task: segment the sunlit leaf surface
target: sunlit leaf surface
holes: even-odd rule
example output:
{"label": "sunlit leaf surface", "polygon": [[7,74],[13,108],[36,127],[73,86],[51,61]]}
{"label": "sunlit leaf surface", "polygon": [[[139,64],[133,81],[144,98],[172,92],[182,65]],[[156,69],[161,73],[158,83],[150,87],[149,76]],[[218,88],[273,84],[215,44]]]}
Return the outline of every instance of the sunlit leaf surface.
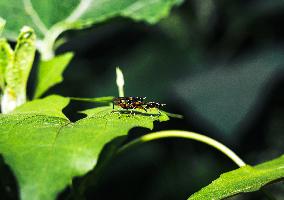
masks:
{"label": "sunlit leaf surface", "polygon": [[69,52],[55,57],[50,60],[46,61],[41,60],[39,66],[39,68],[37,76],[37,83],[35,92],[34,97],[37,98],[44,94],[49,88],[59,83],[63,80],[62,74],[67,66],[71,60],[73,56],[73,53]]}
{"label": "sunlit leaf surface", "polygon": [[32,101],[15,110],[13,114],[0,115],[0,152],[3,156],[5,161],[11,168],[17,178],[20,189],[20,195],[22,200],[43,200],[54,199],[59,192],[71,183],[73,177],[83,175],[95,167],[100,152],[105,144],[118,136],[126,135],[131,128],[138,126],[153,129],[153,121],[158,120],[162,121],[169,119],[164,113],[142,113],[138,112],[134,113],[115,111],[110,107],[101,107],[85,111],[89,116],[74,123],[70,122],[60,111],[68,104],[69,99],[58,96],[50,96],[44,99]]}
{"label": "sunlit leaf surface", "polygon": [[247,165],[236,170],[228,172],[223,174],[217,179],[207,186],[203,188],[199,191],[192,195],[188,200],[197,200],[212,199],[216,200],[221,199],[241,193],[247,192],[251,192],[259,190],[263,186],[271,182],[279,179],[284,178],[284,154],[282,156],[276,159],[257,165],[253,167]]}

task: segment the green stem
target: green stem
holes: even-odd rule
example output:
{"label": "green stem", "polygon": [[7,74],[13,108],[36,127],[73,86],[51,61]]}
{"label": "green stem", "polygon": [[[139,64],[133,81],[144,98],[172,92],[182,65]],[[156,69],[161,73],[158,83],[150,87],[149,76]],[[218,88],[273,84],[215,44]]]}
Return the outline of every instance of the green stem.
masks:
{"label": "green stem", "polygon": [[166,131],[162,131],[149,134],[148,134],[136,139],[129,143],[123,146],[119,151],[120,152],[121,152],[131,147],[140,143],[146,142],[158,139],[165,138],[175,137],[182,138],[190,139],[202,142],[203,143],[207,144],[217,149],[226,155],[240,167],[242,167],[246,165],[244,161],[237,156],[234,152],[224,145],[217,141],[213,139],[203,135],[192,132],[176,130],[168,130]]}
{"label": "green stem", "polygon": [[71,97],[66,97],[72,100],[79,101],[89,102],[96,103],[108,103],[112,101],[114,97],[112,96],[108,96],[106,97],[89,98],[85,98]]}
{"label": "green stem", "polygon": [[62,33],[69,28],[67,23],[57,23],[50,29],[49,29],[45,35],[44,39],[40,41],[39,40],[37,46],[39,50],[39,51],[41,54],[41,59],[44,60],[49,60],[53,58],[54,56],[54,45],[56,40],[59,36]]}

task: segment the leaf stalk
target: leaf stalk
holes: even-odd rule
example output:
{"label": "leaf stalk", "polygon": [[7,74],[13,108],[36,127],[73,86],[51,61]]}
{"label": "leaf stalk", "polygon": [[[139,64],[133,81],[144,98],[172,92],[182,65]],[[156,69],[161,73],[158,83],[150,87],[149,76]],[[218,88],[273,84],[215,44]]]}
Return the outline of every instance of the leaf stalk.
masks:
{"label": "leaf stalk", "polygon": [[168,130],[164,131],[161,131],[148,134],[134,140],[123,146],[119,151],[120,152],[124,151],[129,148],[138,144],[164,138],[170,138],[174,137],[179,138],[183,138],[190,139],[204,143],[215,148],[220,151],[228,157],[236,164],[240,167],[242,167],[246,165],[246,163],[230,149],[221,143],[211,138],[204,135],[192,132],[187,131],[175,130]]}

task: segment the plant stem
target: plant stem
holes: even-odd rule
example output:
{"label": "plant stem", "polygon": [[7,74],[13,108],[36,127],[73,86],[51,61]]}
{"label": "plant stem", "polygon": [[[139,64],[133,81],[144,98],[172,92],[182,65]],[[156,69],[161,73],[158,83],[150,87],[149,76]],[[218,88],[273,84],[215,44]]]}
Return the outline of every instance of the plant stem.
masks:
{"label": "plant stem", "polygon": [[37,46],[38,49],[41,54],[41,59],[44,60],[49,60],[53,58],[54,56],[54,52],[53,47],[54,49],[54,43],[61,33],[68,29],[68,25],[69,24],[61,22],[63,23],[58,23],[53,26],[52,28],[47,31],[43,40],[38,41]]}
{"label": "plant stem", "polygon": [[122,72],[120,68],[118,67],[116,67],[116,83],[118,87],[119,98],[120,97],[124,97],[124,87],[123,89],[124,85],[124,77]]}
{"label": "plant stem", "polygon": [[106,97],[89,98],[85,98],[71,97],[66,97],[72,100],[79,101],[89,102],[98,103],[96,102],[101,103],[106,103],[106,102],[108,103],[112,101],[114,97],[112,96],[108,96]]}
{"label": "plant stem", "polygon": [[121,152],[137,144],[150,141],[163,138],[168,138],[173,137],[190,139],[198,141],[209,145],[217,149],[226,155],[240,167],[242,167],[246,165],[244,161],[237,156],[234,152],[224,145],[217,141],[213,139],[203,135],[192,132],[176,130],[170,130],[166,131],[162,131],[149,134],[148,134],[136,139],[125,145],[118,151]]}

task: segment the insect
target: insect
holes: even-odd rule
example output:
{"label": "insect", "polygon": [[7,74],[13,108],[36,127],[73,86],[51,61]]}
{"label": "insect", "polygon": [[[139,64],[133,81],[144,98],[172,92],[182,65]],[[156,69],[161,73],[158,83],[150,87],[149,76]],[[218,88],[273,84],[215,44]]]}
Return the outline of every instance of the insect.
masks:
{"label": "insect", "polygon": [[114,110],[114,105],[120,106],[122,108],[127,110],[130,109],[142,109],[146,111],[146,109],[142,106],[145,104],[144,101],[146,98],[147,97],[117,97],[113,99],[113,108]]}
{"label": "insect", "polygon": [[167,104],[163,104],[156,102],[148,102],[145,104],[145,108],[148,109],[155,108],[159,109]]}
{"label": "insect", "polygon": [[113,110],[115,105],[127,110],[132,109],[130,110],[137,109],[142,109],[146,111],[146,113],[148,109],[156,108],[159,109],[167,104],[163,104],[156,102],[145,102],[146,97],[117,97],[113,99]]}

